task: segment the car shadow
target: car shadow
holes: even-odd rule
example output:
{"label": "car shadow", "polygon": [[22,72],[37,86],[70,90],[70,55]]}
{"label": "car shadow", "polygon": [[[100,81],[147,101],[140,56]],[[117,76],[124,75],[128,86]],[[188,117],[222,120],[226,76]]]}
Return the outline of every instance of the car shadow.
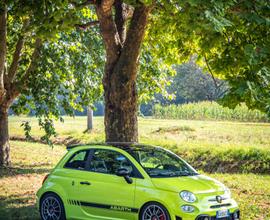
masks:
{"label": "car shadow", "polygon": [[38,211],[34,203],[35,203],[34,197],[36,197],[32,194],[21,194],[17,195],[13,194],[15,195],[9,195],[8,197],[2,196],[0,196],[0,219],[7,220],[30,220],[40,219]]}
{"label": "car shadow", "polygon": [[10,177],[18,175],[27,174],[41,174],[48,173],[52,170],[49,168],[34,168],[34,166],[27,166],[23,167],[8,167],[0,168],[0,178],[6,177]]}

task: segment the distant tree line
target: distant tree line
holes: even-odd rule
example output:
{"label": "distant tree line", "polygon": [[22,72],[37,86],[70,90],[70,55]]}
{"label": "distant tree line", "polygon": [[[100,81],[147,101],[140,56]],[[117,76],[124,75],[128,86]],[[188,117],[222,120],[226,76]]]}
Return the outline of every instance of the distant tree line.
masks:
{"label": "distant tree line", "polygon": [[141,114],[147,116],[152,115],[153,106],[158,103],[158,104],[165,105],[176,104],[176,105],[193,102],[208,101],[215,101],[223,97],[227,92],[229,87],[227,82],[216,78],[207,71],[201,68],[192,60],[184,64],[180,65],[174,67],[176,72],[174,76],[169,77],[170,84],[167,86],[166,91],[169,95],[165,96],[162,94],[156,94],[153,100],[140,106],[140,110]]}

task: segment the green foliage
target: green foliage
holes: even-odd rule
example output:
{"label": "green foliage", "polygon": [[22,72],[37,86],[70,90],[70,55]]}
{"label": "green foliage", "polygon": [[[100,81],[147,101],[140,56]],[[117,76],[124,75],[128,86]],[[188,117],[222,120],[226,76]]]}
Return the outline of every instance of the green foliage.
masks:
{"label": "green foliage", "polygon": [[[52,120],[58,120],[63,121],[61,114],[74,115],[74,111],[82,111],[84,106],[88,106],[100,98],[102,94],[102,80],[104,61],[104,55],[102,41],[97,28],[94,27],[87,31],[74,28],[78,24],[84,23],[92,19],[96,19],[96,15],[91,8],[76,9],[71,5],[69,1],[42,1],[38,4],[31,1],[11,1],[7,3],[9,8],[8,15],[8,34],[7,38],[9,47],[7,57],[8,65],[10,66],[18,39],[23,35],[25,40],[24,47],[21,56],[18,71],[15,80],[20,93],[19,97],[15,102],[12,107],[13,112],[18,115],[23,114],[29,114],[34,115],[39,118],[39,125],[46,132],[42,139],[51,145],[50,137],[56,135]],[[42,39],[42,46],[39,50],[40,55],[39,59],[35,61],[37,68],[25,79],[26,72],[32,61],[32,56],[36,39]],[[27,136],[30,136],[30,123],[24,123],[23,125]]]}
{"label": "green foliage", "polygon": [[26,140],[31,140],[31,133],[30,135],[31,131],[31,127],[29,121],[24,121],[21,125],[22,128],[23,126]]}
{"label": "green foliage", "polygon": [[162,95],[167,98],[171,100],[172,96],[166,89],[170,82],[168,79],[169,76],[174,76],[175,72],[171,65],[167,65],[165,60],[161,57],[156,56],[148,45],[144,43],[142,50],[142,54],[140,60],[140,66],[139,73],[137,79],[138,83],[137,85],[139,97],[139,103],[145,103],[153,99],[155,94],[158,93],[162,94]]}
{"label": "green foliage", "polygon": [[154,106],[153,115],[155,118],[168,119],[175,119],[198,120],[221,120],[234,121],[257,122],[268,122],[269,120],[266,114],[264,114],[257,110],[252,110],[248,109],[248,107],[244,105],[238,106],[234,109],[230,109],[226,107],[223,107],[215,102],[201,102],[197,103],[193,103],[178,105],[170,105],[166,106],[156,105]]}
{"label": "green foliage", "polygon": [[[49,138],[56,134],[53,126],[52,119],[61,119],[61,115],[65,114],[70,115],[74,115],[75,110],[83,111],[82,107],[94,102],[99,99],[102,93],[101,81],[102,77],[102,69],[96,66],[103,66],[103,61],[100,53],[102,46],[95,43],[98,42],[96,35],[88,35],[83,32],[72,32],[59,38],[57,43],[50,42],[45,44],[41,52],[42,59],[39,62],[38,67],[32,77],[29,78],[29,86],[19,98],[17,102],[12,107],[17,114],[30,113],[30,111],[40,118],[40,126],[46,131],[46,135],[42,138],[51,145]],[[95,55],[89,56],[89,50],[95,51]],[[28,106],[27,110],[24,106]],[[92,37],[90,40],[88,36]]]}
{"label": "green foliage", "polygon": [[244,101],[249,108],[256,109],[269,113],[270,99],[269,100],[270,84],[270,76],[269,72],[270,64],[270,41],[269,16],[270,4],[268,0],[256,1],[251,0],[243,1],[238,0],[218,1],[188,0],[183,1],[173,1],[169,2],[163,1],[159,1],[150,21],[151,25],[146,40],[151,47],[153,52],[159,57],[163,57],[166,63],[180,63],[187,60],[191,55],[198,54],[198,63],[208,70],[211,69],[215,76],[228,81],[230,85],[230,90],[224,98],[221,104],[234,108]]}

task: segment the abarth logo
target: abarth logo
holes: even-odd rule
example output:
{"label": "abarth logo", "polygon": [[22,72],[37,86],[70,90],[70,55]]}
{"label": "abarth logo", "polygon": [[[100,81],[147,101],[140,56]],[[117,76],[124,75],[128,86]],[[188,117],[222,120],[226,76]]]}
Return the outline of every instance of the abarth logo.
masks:
{"label": "abarth logo", "polygon": [[131,208],[119,206],[111,206],[110,209],[118,211],[129,212],[133,211],[131,209]]}
{"label": "abarth logo", "polygon": [[222,197],[220,196],[216,196],[216,200],[218,203],[222,203]]}

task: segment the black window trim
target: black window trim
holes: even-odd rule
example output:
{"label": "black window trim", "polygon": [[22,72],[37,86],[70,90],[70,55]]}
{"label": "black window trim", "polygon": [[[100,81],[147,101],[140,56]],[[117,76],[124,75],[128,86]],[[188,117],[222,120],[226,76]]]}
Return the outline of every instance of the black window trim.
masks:
{"label": "black window trim", "polygon": [[[108,173],[104,173],[92,171],[90,169],[90,162],[93,157],[96,150],[102,150],[113,151],[123,155],[128,161],[131,165],[133,170],[134,175],[132,176],[131,177],[131,178],[144,179],[143,175],[140,172],[135,165],[131,162],[129,158],[122,153],[112,149],[98,148],[93,148],[89,149],[84,149],[77,151],[72,154],[64,165],[63,168],[67,169],[71,169],[74,170],[87,172],[98,173],[108,175],[118,176],[117,175]],[[87,154],[86,165],[84,169],[80,169],[68,167],[66,166],[73,157],[77,154],[84,151],[87,151]]]}

